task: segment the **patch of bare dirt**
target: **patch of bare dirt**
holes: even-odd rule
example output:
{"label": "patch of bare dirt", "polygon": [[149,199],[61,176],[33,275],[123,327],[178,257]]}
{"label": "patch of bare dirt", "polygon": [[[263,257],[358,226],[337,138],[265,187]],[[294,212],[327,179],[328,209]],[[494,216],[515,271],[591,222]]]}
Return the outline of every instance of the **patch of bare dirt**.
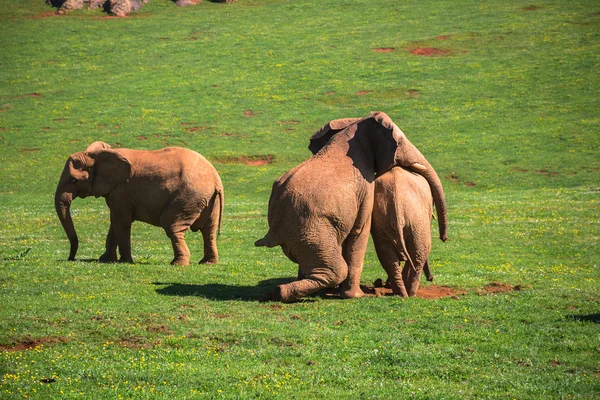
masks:
{"label": "patch of bare dirt", "polygon": [[125,337],[120,339],[118,344],[122,347],[130,348],[135,349],[143,349],[141,348],[147,349],[153,347],[153,344],[146,342],[144,338],[140,336],[134,336],[130,337]]}
{"label": "patch of bare dirt", "polygon": [[436,40],[440,40],[441,41],[450,39],[450,36],[448,35],[441,35],[436,37]]}
{"label": "patch of bare dirt", "polygon": [[42,150],[39,148],[19,148],[19,152],[36,152]]}
{"label": "patch of bare dirt", "polygon": [[280,121],[280,124],[285,125],[295,124],[299,124],[301,122],[297,120],[286,120],[284,121]]}
{"label": "patch of bare dirt", "polygon": [[371,93],[371,91],[367,90],[361,90],[363,91],[356,92],[356,95],[360,96],[365,95]]}
{"label": "patch of bare dirt", "polygon": [[453,53],[449,50],[440,49],[436,48],[423,48],[419,47],[414,49],[410,51],[410,54],[424,56],[428,57],[443,56],[447,56]]}
{"label": "patch of bare dirt", "polygon": [[38,14],[26,17],[28,19],[41,19],[45,18],[58,17],[62,15],[57,13],[59,12],[53,11],[47,11],[49,12],[45,12]]}
{"label": "patch of bare dirt", "polygon": [[244,111],[243,115],[247,117],[252,117],[256,115],[252,110],[249,109]]}
{"label": "patch of bare dirt", "polygon": [[539,175],[543,175],[547,177],[553,177],[559,175],[558,172],[554,171],[549,171],[546,169],[542,169],[540,170],[536,170],[535,173]]}
{"label": "patch of bare dirt", "polygon": [[519,291],[523,289],[522,285],[518,285],[514,286],[506,283],[497,282],[493,282],[483,286],[485,287],[481,288],[483,289],[478,290],[478,294],[481,295],[512,292],[515,291]]}
{"label": "patch of bare dirt", "polygon": [[415,98],[420,96],[420,92],[418,90],[414,89],[410,89],[405,93],[411,98]]}
{"label": "patch of bare dirt", "polygon": [[142,141],[148,140],[149,139],[145,136],[141,135],[139,136],[137,136],[136,139]]}
{"label": "patch of bare dirt", "polygon": [[535,5],[528,5],[530,6],[522,7],[521,10],[526,11],[533,11],[541,9],[542,7]]}
{"label": "patch of bare dirt", "polygon": [[459,184],[463,184],[468,187],[472,187],[477,185],[474,182],[470,181],[463,182],[463,181],[459,179],[458,175],[454,172],[450,172],[452,173],[446,177],[451,180],[453,182]]}
{"label": "patch of bare dirt", "polygon": [[220,164],[243,164],[251,166],[262,166],[269,165],[272,161],[274,155],[267,155],[265,156],[249,156],[227,157],[218,157],[213,159],[215,163]]}
{"label": "patch of bare dirt", "polygon": [[34,339],[30,338],[27,338],[19,341],[11,345],[0,345],[0,352],[10,352],[23,351],[35,348],[41,347],[47,344],[59,343],[63,343],[67,342],[67,339],[63,337],[43,337]]}
{"label": "patch of bare dirt", "polygon": [[[466,294],[466,291],[447,286],[429,285],[421,285],[415,297],[427,299],[434,299],[450,297],[458,299],[458,296]],[[393,296],[392,288],[367,286],[360,286],[366,296],[374,296],[378,297],[385,296]]]}
{"label": "patch of bare dirt", "polygon": [[397,49],[393,47],[381,47],[379,48],[374,48],[371,50],[375,52],[386,53],[393,52]]}
{"label": "patch of bare dirt", "polygon": [[[192,133],[199,132],[209,130],[212,128],[205,126],[190,126],[190,127],[183,129],[187,132]],[[182,124],[182,126],[188,126],[183,124]]]}
{"label": "patch of bare dirt", "polygon": [[149,325],[146,329],[147,332],[152,333],[167,333],[169,334],[174,332],[168,327],[166,325],[162,324],[163,325]]}

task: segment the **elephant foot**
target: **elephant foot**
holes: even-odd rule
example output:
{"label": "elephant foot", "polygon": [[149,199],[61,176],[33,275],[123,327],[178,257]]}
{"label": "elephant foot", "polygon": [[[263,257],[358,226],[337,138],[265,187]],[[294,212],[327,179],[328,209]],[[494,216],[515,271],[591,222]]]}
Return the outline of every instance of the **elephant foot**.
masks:
{"label": "elephant foot", "polygon": [[218,264],[218,258],[216,257],[205,257],[200,260],[199,264]]}
{"label": "elephant foot", "polygon": [[189,259],[183,258],[176,258],[172,260],[170,264],[172,265],[187,266],[189,265]]}
{"label": "elephant foot", "polygon": [[110,263],[117,262],[117,256],[115,255],[110,255],[106,253],[105,253],[100,256],[98,261],[101,263]]}
{"label": "elephant foot", "polygon": [[293,295],[292,291],[290,289],[289,285],[281,285],[277,286],[275,291],[272,293],[271,298],[272,301],[278,301],[286,303],[289,303],[294,301],[297,300],[297,297]]}
{"label": "elephant foot", "polygon": [[126,257],[121,257],[118,261],[119,263],[123,263],[134,264],[134,262],[132,258],[131,257],[125,258]]}
{"label": "elephant foot", "polygon": [[364,296],[364,295],[363,291],[359,288],[355,288],[347,289],[340,288],[340,297],[345,298],[360,298]]}

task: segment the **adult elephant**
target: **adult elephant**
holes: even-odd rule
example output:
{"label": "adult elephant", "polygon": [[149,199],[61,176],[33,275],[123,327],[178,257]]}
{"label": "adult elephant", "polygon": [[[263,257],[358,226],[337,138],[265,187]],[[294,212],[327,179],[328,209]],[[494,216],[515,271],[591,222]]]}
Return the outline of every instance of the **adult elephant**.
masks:
{"label": "adult elephant", "polygon": [[[365,118],[332,121],[337,132],[313,157],[283,175],[273,184],[268,213],[269,230],[265,237],[257,241],[254,245],[272,247],[279,245],[288,258],[299,264],[299,280],[278,287],[273,299],[287,302],[303,297],[322,289],[339,286],[343,298],[361,297],[360,276],[370,230],[373,205],[375,177],[384,173],[396,165],[404,166],[424,176],[431,186],[440,203],[444,201],[441,182],[430,164],[384,112],[375,112]],[[329,129],[325,127],[312,137],[316,139],[328,134]]]}
{"label": "adult elephant", "polygon": [[188,149],[173,147],[156,150],[113,149],[105,142],[94,142],[84,151],[73,154],[68,158],[60,178],[55,195],[56,211],[70,242],[69,260],[74,260],[78,249],[78,239],[70,213],[70,206],[73,199],[86,196],[104,197],[110,210],[110,227],[106,240],[106,249],[100,258],[101,262],[117,262],[117,246],[122,262],[133,262],[130,241],[131,226],[133,221],[141,221],[163,228],[172,242],[174,257],[171,264],[189,265],[190,253],[183,235],[189,229],[202,232],[204,243],[204,256],[199,263],[218,263],[218,255],[216,238],[221,226],[224,202],[223,188],[220,177],[212,164],[199,154]]}
{"label": "adult elephant", "polygon": [[[376,177],[374,188],[374,201],[371,232],[378,257],[382,266],[388,274],[388,283],[392,288],[394,293],[403,296],[414,296],[418,290],[421,273],[424,271],[428,280],[433,280],[428,261],[431,245],[432,191],[426,178],[401,166],[395,166],[390,170]],[[314,155],[321,150],[331,138],[357,119],[350,118],[331,121],[311,137],[308,148]],[[447,239],[447,212],[443,190],[435,198],[440,237],[443,241]],[[404,269],[400,263],[405,260]]]}

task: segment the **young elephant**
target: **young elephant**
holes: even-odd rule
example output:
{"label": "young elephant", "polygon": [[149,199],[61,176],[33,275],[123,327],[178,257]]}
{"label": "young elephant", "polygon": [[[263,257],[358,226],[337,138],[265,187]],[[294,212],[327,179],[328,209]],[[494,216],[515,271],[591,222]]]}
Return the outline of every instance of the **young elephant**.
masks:
{"label": "young elephant", "polygon": [[[421,272],[425,271],[428,280],[433,280],[429,267],[428,260],[431,247],[431,223],[433,203],[431,191],[428,183],[423,177],[400,167],[396,167],[376,178],[371,232],[376,251],[381,264],[386,271],[394,293],[403,297],[415,295],[419,287]],[[404,269],[400,266],[401,261],[405,261]]]}
{"label": "young elephant", "polygon": [[314,135],[312,139],[318,139],[333,130],[337,133],[316,155],[283,175],[274,183],[270,199],[268,216],[269,230],[265,237],[257,241],[254,245],[272,247],[279,245],[288,258],[299,265],[299,281],[279,286],[273,299],[291,301],[322,289],[335,287],[341,283],[341,297],[359,297],[363,294],[359,286],[363,261],[370,230],[374,193],[374,179],[396,165],[401,165],[416,171],[424,176],[431,185],[436,202],[444,203],[443,190],[439,178],[429,163],[385,113],[377,112],[363,119],[333,120]]}
{"label": "young elephant", "polygon": [[[432,193],[427,180],[422,176],[401,167],[394,167],[389,171],[384,173],[376,178],[375,183],[371,232],[379,260],[388,275],[388,281],[395,294],[402,296],[414,296],[418,289],[421,272],[425,272],[428,281],[433,280],[428,261],[431,245]],[[330,122],[310,139],[309,150],[314,154],[324,147],[331,138],[339,132],[340,120]],[[440,239],[447,240],[447,214],[445,201],[435,201],[439,217]],[[404,269],[401,269],[400,261],[405,261]]]}
{"label": "young elephant", "polygon": [[184,240],[184,234],[190,227],[193,232],[201,230],[204,241],[204,256],[200,263],[218,263],[216,236],[220,231],[224,202],[223,188],[220,177],[212,164],[199,154],[188,149],[173,147],[157,150],[111,149],[107,143],[94,142],[84,151],[73,154],[67,160],[55,193],[55,205],[58,216],[70,242],[69,260],[74,260],[78,247],[78,239],[70,214],[70,204],[75,197],[103,196],[110,210],[110,227],[106,240],[106,250],[100,258],[101,262],[117,262],[117,246],[122,262],[133,262],[131,253],[130,236],[132,222],[138,220],[163,228],[172,242],[174,258],[171,264],[189,265],[190,252]]}

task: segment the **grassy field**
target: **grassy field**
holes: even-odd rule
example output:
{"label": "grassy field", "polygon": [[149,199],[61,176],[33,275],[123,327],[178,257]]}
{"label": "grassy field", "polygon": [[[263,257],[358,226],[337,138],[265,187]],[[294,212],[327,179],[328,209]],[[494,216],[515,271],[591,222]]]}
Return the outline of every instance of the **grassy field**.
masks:
{"label": "grassy field", "polygon": [[[0,1],[0,398],[227,398],[440,398],[591,399],[600,396],[600,5],[595,1],[494,1],[240,0],[232,5],[206,2],[194,7],[177,8],[168,0],[155,0],[127,18],[107,18],[103,12],[82,10],[58,17],[42,0]],[[306,158],[309,135],[333,118],[366,116],[372,110],[386,111],[431,162],[442,178],[450,211],[449,241],[435,241],[431,258],[437,285],[450,287],[456,295],[436,299],[380,297],[344,301],[322,294],[291,305],[259,301],[278,284],[293,279],[297,268],[277,249],[254,248],[252,243],[267,231],[267,204],[273,180]],[[194,264],[188,267],[171,267],[172,247],[161,229],[137,222],[132,234],[134,265],[98,264],[108,226],[108,210],[103,199],[76,199],[71,210],[80,239],[79,261],[67,262],[69,245],[53,208],[54,191],[67,156],[100,139],[118,147],[154,149],[172,145],[194,149],[212,161],[223,179],[226,202],[218,265],[197,265],[202,255],[201,234],[187,234]],[[384,275],[370,243],[362,279],[365,285]],[[248,160],[270,161],[249,166]]]}

